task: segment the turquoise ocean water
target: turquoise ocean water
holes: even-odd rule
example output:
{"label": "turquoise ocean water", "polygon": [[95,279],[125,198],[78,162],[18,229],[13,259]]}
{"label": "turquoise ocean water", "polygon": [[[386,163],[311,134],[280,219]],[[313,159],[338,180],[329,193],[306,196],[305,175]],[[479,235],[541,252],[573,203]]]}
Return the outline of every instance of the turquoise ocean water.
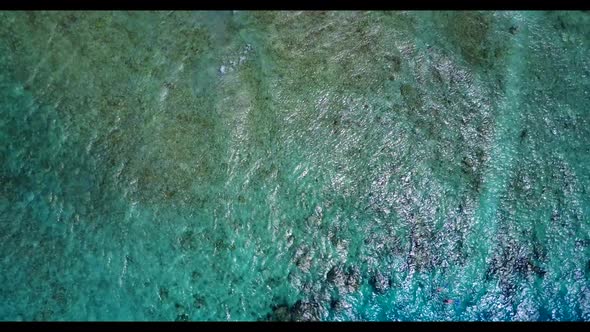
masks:
{"label": "turquoise ocean water", "polygon": [[0,320],[225,320],[429,321],[435,320],[504,321],[590,321],[590,14],[580,12],[1,12],[0,17]]}

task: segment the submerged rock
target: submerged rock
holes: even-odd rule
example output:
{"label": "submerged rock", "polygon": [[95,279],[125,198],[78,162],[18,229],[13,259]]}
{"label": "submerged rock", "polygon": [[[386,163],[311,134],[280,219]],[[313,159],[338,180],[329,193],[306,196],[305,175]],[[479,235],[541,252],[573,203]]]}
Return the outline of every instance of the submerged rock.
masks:
{"label": "submerged rock", "polygon": [[189,316],[185,313],[178,315],[175,320],[176,321],[185,321],[183,322],[189,321]]}
{"label": "submerged rock", "polygon": [[320,321],[322,318],[322,308],[317,302],[313,301],[306,301],[298,300],[292,308],[290,312],[292,320],[297,321]]}
{"label": "submerged rock", "polygon": [[383,275],[381,272],[378,271],[370,278],[369,283],[373,288],[374,292],[380,294],[384,294],[391,286],[391,280]]}
{"label": "submerged rock", "polygon": [[336,265],[326,274],[326,279],[328,283],[334,285],[338,289],[340,293],[348,293],[352,292],[357,291],[360,286],[361,282],[361,277],[360,270],[353,266]]}
{"label": "submerged rock", "polygon": [[270,321],[320,321],[323,317],[324,311],[320,304],[313,300],[299,300],[291,306],[284,304],[273,306],[271,313],[267,315],[266,319]]}
{"label": "submerged rock", "polygon": [[272,313],[270,313],[267,317],[268,320],[273,321],[292,321],[292,320],[291,310],[288,305],[277,305],[279,306],[274,306],[272,309]]}
{"label": "submerged rock", "polygon": [[[486,279],[489,280],[493,278],[504,279],[509,279],[514,275],[525,276],[533,274],[540,278],[544,277],[546,272],[539,264],[534,261],[533,257],[519,254],[515,246],[507,246],[491,260],[491,261],[486,272]],[[535,256],[534,253],[530,256]]]}

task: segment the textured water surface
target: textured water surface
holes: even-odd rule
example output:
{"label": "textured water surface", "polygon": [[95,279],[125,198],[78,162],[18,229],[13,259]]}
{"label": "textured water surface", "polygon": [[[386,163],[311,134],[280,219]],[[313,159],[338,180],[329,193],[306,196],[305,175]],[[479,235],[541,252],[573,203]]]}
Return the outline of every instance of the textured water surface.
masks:
{"label": "textured water surface", "polygon": [[0,320],[514,320],[590,320],[590,14],[583,12],[4,12],[0,15]]}

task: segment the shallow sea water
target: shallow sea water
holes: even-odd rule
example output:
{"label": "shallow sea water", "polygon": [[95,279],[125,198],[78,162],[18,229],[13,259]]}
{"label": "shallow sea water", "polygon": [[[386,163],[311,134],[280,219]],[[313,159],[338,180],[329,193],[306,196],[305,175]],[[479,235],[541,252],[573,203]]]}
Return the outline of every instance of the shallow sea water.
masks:
{"label": "shallow sea water", "polygon": [[590,321],[590,14],[580,12],[1,12],[0,17],[0,320],[228,320],[431,321],[435,320],[504,321]]}

